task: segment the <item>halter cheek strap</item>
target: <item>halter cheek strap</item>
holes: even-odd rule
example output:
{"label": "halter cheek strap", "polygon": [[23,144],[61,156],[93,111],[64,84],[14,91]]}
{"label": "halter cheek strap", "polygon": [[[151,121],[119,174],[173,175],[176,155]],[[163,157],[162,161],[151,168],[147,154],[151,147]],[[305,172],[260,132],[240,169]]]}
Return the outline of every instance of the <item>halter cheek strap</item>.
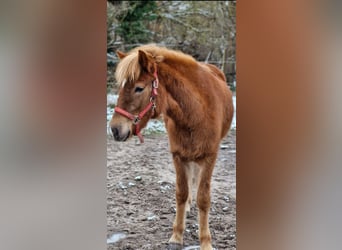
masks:
{"label": "halter cheek strap", "polygon": [[140,128],[140,122],[142,118],[146,115],[148,111],[152,109],[152,117],[153,115],[154,110],[155,112],[156,105],[155,101],[158,94],[157,91],[159,83],[157,72],[157,67],[155,67],[154,78],[155,78],[152,83],[152,89],[149,103],[138,115],[134,115],[130,113],[119,107],[115,107],[114,111],[119,114],[131,120],[135,126],[135,135],[139,138],[141,143],[143,143],[144,139],[141,133]]}

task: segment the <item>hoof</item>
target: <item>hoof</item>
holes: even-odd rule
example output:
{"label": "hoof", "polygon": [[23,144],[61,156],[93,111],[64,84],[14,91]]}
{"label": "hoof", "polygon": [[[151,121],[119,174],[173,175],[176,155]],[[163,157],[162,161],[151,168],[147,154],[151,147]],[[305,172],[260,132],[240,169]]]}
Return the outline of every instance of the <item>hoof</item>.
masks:
{"label": "hoof", "polygon": [[182,250],[183,248],[182,244],[176,243],[169,243],[166,249],[167,250]]}
{"label": "hoof", "polygon": [[201,248],[199,249],[204,250],[214,250],[214,249],[211,245],[207,245],[205,246],[201,246]]}

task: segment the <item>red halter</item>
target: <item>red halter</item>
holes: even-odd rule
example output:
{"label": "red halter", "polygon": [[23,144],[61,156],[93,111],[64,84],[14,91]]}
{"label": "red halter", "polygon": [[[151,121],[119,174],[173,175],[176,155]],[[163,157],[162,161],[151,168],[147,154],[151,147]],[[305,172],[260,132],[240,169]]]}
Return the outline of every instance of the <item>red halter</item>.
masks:
{"label": "red halter", "polygon": [[141,133],[140,132],[140,126],[139,124],[141,120],[151,108],[153,113],[156,107],[156,105],[155,100],[158,94],[157,91],[159,83],[157,72],[157,68],[155,68],[154,76],[155,78],[152,83],[152,89],[149,103],[138,115],[134,115],[118,107],[115,107],[115,112],[123,116],[124,116],[133,121],[133,123],[135,126],[135,133],[139,138],[141,143],[143,143],[144,139]]}

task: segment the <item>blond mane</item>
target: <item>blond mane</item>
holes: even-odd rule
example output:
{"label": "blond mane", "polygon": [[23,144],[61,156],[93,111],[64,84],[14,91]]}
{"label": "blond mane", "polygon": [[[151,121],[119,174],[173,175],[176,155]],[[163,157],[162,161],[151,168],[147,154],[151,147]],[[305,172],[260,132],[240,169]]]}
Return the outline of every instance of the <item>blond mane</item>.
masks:
{"label": "blond mane", "polygon": [[198,65],[195,59],[189,55],[187,55],[180,51],[171,50],[164,47],[160,47],[153,44],[149,44],[147,45],[139,46],[130,51],[119,63],[116,70],[115,75],[117,82],[121,87],[125,82],[129,81],[133,82],[138,79],[141,73],[141,67],[138,61],[138,51],[142,50],[151,54],[155,59],[158,58],[157,63],[163,61],[164,63],[177,62],[181,64],[194,65]]}
{"label": "blond mane", "polygon": [[141,72],[141,68],[139,64],[138,59],[137,53],[130,53],[124,58],[120,61],[118,65],[115,73],[115,77],[119,86],[123,86],[127,81],[135,81],[139,76]]}

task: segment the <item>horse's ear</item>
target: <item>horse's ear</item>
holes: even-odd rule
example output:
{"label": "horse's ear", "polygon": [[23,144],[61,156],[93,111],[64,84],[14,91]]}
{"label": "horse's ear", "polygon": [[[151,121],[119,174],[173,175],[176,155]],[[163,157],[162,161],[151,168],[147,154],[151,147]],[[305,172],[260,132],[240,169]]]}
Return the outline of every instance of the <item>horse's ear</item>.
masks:
{"label": "horse's ear", "polygon": [[149,54],[141,50],[139,50],[138,53],[138,57],[139,63],[143,70],[147,71],[145,72],[153,73],[154,71],[154,63],[155,59]]}
{"label": "horse's ear", "polygon": [[128,55],[118,50],[117,52],[116,50],[116,53],[120,60],[121,59],[122,59]]}
{"label": "horse's ear", "polygon": [[140,50],[138,52],[138,57],[139,63],[143,69],[147,70],[148,69],[149,59],[148,61],[148,56],[144,51]]}

